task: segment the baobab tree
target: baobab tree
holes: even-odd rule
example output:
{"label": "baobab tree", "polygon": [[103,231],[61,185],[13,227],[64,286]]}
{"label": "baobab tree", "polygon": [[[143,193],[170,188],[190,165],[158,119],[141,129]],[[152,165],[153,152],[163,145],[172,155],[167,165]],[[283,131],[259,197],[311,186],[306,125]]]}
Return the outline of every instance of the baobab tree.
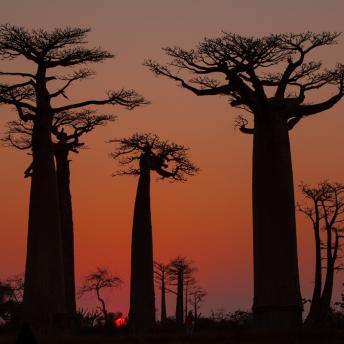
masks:
{"label": "baobab tree", "polygon": [[[133,90],[109,91],[103,99],[92,99],[74,103],[64,104],[60,101],[53,104],[54,101],[68,99],[66,91],[76,82],[87,79],[95,73],[90,68],[71,69],[82,65],[102,62],[114,56],[101,48],[85,48],[86,38],[89,29],[77,28],[54,29],[49,31],[41,29],[29,30],[8,24],[0,25],[0,57],[10,62],[19,57],[24,59],[33,66],[29,71],[1,71],[0,76],[10,78],[22,78],[22,82],[0,83],[0,104],[6,104],[15,108],[21,121],[33,121],[32,142],[32,172],[30,197],[27,252],[23,309],[23,317],[35,326],[44,330],[49,328],[56,314],[66,313],[66,301],[65,297],[61,239],[61,224],[53,144],[51,138],[53,117],[60,113],[83,108],[87,106],[109,104],[122,106],[130,110],[147,102]],[[65,75],[60,74],[64,68],[68,68],[69,74]]]}
{"label": "baobab tree", "polygon": [[204,302],[205,297],[207,296],[207,292],[201,287],[196,285],[196,286],[193,287],[189,294],[189,299],[187,300],[190,304],[192,306],[194,313],[194,317],[196,321],[200,316],[200,311],[199,313],[201,303]]}
{"label": "baobab tree", "polygon": [[[289,136],[289,131],[304,118],[331,109],[344,95],[344,69],[342,64],[338,64],[334,69],[322,69],[321,61],[312,61],[307,59],[318,48],[335,44],[340,34],[327,32],[319,33],[306,32],[302,33],[271,34],[262,38],[247,37],[231,33],[223,33],[220,37],[204,39],[195,49],[188,50],[177,47],[168,47],[163,49],[170,60],[166,65],[148,59],[145,63],[155,75],[166,77],[175,81],[182,87],[199,96],[221,95],[228,97],[231,106],[246,110],[253,114],[253,127],[247,127],[247,119],[238,123],[242,133],[253,134],[253,170],[252,174],[253,202],[254,281],[254,295],[253,310],[257,326],[280,328],[292,328],[301,324],[302,305],[299,285],[293,181]],[[335,93],[322,102],[311,104],[306,99],[308,94],[331,85]]]}
{"label": "baobab tree", "polygon": [[[305,321],[306,325],[310,326],[322,324],[326,321],[329,314],[334,282],[334,274],[335,270],[343,267],[337,261],[339,252],[342,245],[340,240],[343,236],[344,208],[344,184],[325,181],[314,187],[304,184],[300,184],[300,189],[305,198],[304,202],[297,207],[312,223],[315,241],[315,276],[313,293],[309,313]],[[326,274],[324,282],[322,276],[322,261],[326,261]],[[324,232],[324,238],[322,238],[321,232]],[[321,254],[324,249],[325,255]]]}
{"label": "baobab tree", "polygon": [[[72,316],[76,316],[75,283],[74,258],[74,233],[72,203],[70,184],[70,152],[78,153],[85,143],[81,141],[81,137],[95,129],[96,127],[105,125],[108,121],[114,121],[115,117],[110,115],[98,115],[92,110],[87,109],[82,111],[66,111],[55,115],[52,122],[52,137],[54,149],[58,190],[61,224],[62,253],[67,309],[68,314]],[[32,134],[33,126],[32,122],[24,122],[20,120],[18,121],[10,121],[7,125],[8,129],[3,140],[7,144],[20,150],[26,150],[31,149]],[[24,173],[25,178],[32,176],[32,162]]]}
{"label": "baobab tree", "polygon": [[100,304],[100,308],[104,318],[106,325],[110,325],[108,322],[109,317],[108,316],[108,312],[105,301],[101,294],[101,290],[106,289],[111,289],[120,287],[124,283],[119,277],[112,274],[108,269],[101,267],[97,267],[95,272],[90,274],[85,277],[82,285],[79,290],[79,296],[82,296],[87,293],[95,293]]}
{"label": "baobab tree", "polygon": [[148,331],[154,326],[155,320],[155,306],[154,287],[153,264],[153,246],[151,216],[150,201],[150,176],[152,171],[156,173],[162,179],[168,179],[172,181],[185,181],[186,177],[195,175],[198,170],[196,166],[192,164],[187,155],[188,149],[183,146],[168,141],[164,141],[154,134],[137,134],[137,133],[128,138],[117,139],[110,141],[119,144],[112,155],[112,158],[117,159],[124,168],[114,175],[134,175],[139,176],[134,212],[132,232],[131,257],[130,302],[129,320],[136,331],[143,332]]}
{"label": "baobab tree", "polygon": [[[176,289],[174,292],[176,295],[176,313],[175,313],[177,325],[182,326],[184,322],[184,298],[185,286],[194,279],[192,275],[197,269],[193,266],[193,262],[187,259],[186,257],[178,256],[170,261],[169,265],[168,278],[170,284],[176,287]],[[189,300],[185,299],[185,306],[188,301]]]}
{"label": "baobab tree", "polygon": [[154,277],[155,281],[159,288],[161,292],[161,314],[160,321],[162,325],[166,320],[167,318],[166,303],[166,294],[167,280],[168,282],[167,276],[168,278],[169,265],[155,261],[154,264]]}

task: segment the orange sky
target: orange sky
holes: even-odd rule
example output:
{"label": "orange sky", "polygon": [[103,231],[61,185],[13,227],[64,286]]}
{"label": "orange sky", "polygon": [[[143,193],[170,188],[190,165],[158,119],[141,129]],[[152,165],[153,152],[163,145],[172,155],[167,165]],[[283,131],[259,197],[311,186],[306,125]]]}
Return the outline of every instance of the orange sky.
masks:
{"label": "orange sky", "polygon": [[[171,1],[141,0],[82,0],[50,2],[42,0],[1,0],[1,22],[31,27],[87,26],[93,28],[89,38],[90,46],[99,45],[115,54],[117,58],[94,67],[98,74],[92,79],[76,85],[69,94],[72,101],[89,98],[100,98],[105,90],[126,87],[135,89],[151,101],[151,105],[130,112],[120,108],[104,107],[104,111],[120,115],[118,121],[89,134],[86,141],[89,148],[73,158],[71,165],[75,231],[76,271],[78,280],[97,266],[105,266],[122,277],[125,283],[121,289],[108,296],[111,310],[127,310],[128,300],[131,224],[137,180],[133,177],[110,177],[117,165],[107,157],[112,147],[103,141],[113,138],[130,135],[135,132],[154,132],[165,138],[190,147],[192,160],[201,168],[201,173],[186,183],[176,184],[161,181],[152,183],[152,217],[156,259],[165,262],[178,255],[185,255],[194,260],[199,269],[196,277],[209,293],[204,308],[204,313],[221,308],[228,310],[250,307],[252,300],[251,166],[252,138],[233,129],[233,121],[239,111],[228,106],[225,98],[213,97],[199,98],[175,85],[172,81],[155,77],[141,64],[146,57],[163,60],[160,48],[169,44],[190,48],[206,36],[216,36],[223,30],[241,34],[258,35],[281,32],[320,31],[342,31],[343,25],[344,1],[333,0],[328,4],[321,0],[310,0],[281,2],[270,0],[224,0],[208,1],[177,0]],[[344,101],[333,109],[316,117],[303,120],[291,134],[295,185],[302,181],[313,183],[326,179],[343,182],[344,168],[343,153]],[[2,194],[0,202],[1,233],[0,248],[0,278],[23,271],[25,260],[29,181],[22,177],[30,159],[24,153],[1,147],[0,158],[2,164],[0,185]],[[297,216],[300,269],[303,297],[310,297],[313,277],[313,242],[311,229],[303,217]],[[344,62],[344,37],[339,45],[318,51],[316,56],[332,66],[337,61]],[[15,112],[5,107],[0,107],[0,128],[3,133],[6,121],[16,118]],[[335,300],[339,297],[343,275],[337,274]],[[23,71],[24,65],[19,61],[12,63],[11,69]],[[80,300],[80,305],[93,304],[91,300]],[[320,100],[324,92],[314,98]],[[336,90],[327,90],[331,94]]]}

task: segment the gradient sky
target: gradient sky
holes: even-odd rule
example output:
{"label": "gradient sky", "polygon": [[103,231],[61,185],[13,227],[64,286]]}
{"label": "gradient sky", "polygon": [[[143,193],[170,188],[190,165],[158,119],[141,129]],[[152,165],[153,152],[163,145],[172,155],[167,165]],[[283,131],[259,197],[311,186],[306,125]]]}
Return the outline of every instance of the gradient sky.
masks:
{"label": "gradient sky", "polygon": [[[39,0],[1,0],[1,23],[9,23],[32,28],[49,28],[71,26],[90,27],[89,46],[100,46],[115,54],[116,58],[94,67],[97,73],[93,79],[77,84],[69,94],[72,101],[90,98],[101,98],[105,90],[126,87],[135,89],[151,101],[151,105],[131,111],[109,106],[102,108],[102,112],[118,114],[118,121],[89,134],[86,140],[88,148],[72,158],[72,189],[75,230],[76,275],[78,281],[97,266],[105,266],[125,280],[124,287],[106,296],[112,310],[126,311],[128,302],[131,224],[137,179],[133,177],[110,177],[117,165],[107,157],[113,146],[104,142],[112,138],[130,135],[135,132],[152,132],[191,148],[190,154],[193,160],[201,169],[201,173],[186,183],[176,184],[160,181],[152,183],[152,213],[155,259],[165,262],[178,255],[188,256],[198,266],[197,280],[209,293],[203,308],[205,314],[220,308],[230,311],[240,308],[248,310],[252,302],[252,231],[251,208],[251,168],[252,138],[233,129],[234,119],[239,111],[230,107],[224,97],[197,97],[186,90],[177,87],[173,81],[155,77],[141,64],[146,57],[164,61],[160,47],[178,45],[190,49],[206,36],[214,37],[225,31],[248,35],[262,35],[281,32],[324,31],[343,31],[344,2],[340,0],[291,0],[287,1],[265,0],[173,0],[72,0],[49,1]],[[343,153],[344,101],[339,105],[323,114],[302,121],[291,133],[295,186],[301,182],[316,183],[325,179],[344,183],[344,166]],[[29,180],[23,178],[23,172],[31,159],[24,153],[1,147],[0,211],[1,225],[0,256],[0,279],[24,271],[27,230]],[[303,297],[311,297],[314,263],[312,229],[302,216],[297,215],[301,283]],[[337,46],[317,50],[315,57],[323,60],[330,67],[337,62],[344,62],[344,37]],[[17,118],[15,111],[3,106],[0,110],[0,131],[4,133],[4,125],[9,120]],[[334,300],[338,300],[344,276],[337,273]],[[335,88],[316,94],[314,100],[333,94]],[[25,65],[15,60],[9,68],[23,71]],[[93,298],[79,300],[80,305],[94,306]],[[171,302],[168,312],[173,313]]]}

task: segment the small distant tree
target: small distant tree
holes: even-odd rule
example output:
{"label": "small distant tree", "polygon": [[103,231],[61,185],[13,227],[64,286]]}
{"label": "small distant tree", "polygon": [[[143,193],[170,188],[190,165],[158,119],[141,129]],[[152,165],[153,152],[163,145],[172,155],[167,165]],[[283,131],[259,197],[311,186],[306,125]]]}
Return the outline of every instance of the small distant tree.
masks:
{"label": "small distant tree", "polygon": [[[67,310],[70,315],[76,316],[75,286],[74,255],[74,232],[72,202],[70,184],[70,153],[79,153],[80,149],[84,147],[85,143],[80,140],[86,134],[94,130],[96,127],[105,125],[110,121],[114,121],[116,117],[109,115],[97,115],[95,111],[87,109],[82,111],[67,111],[56,114],[52,122],[52,137],[56,167],[61,225],[62,252]],[[8,129],[3,140],[8,145],[20,150],[32,149],[32,135],[33,127],[32,122],[18,121],[10,121],[7,125]],[[24,172],[24,177],[31,177],[33,172],[33,163]]]}
{"label": "small distant tree", "polygon": [[184,299],[185,285],[191,280],[192,276],[196,269],[193,265],[192,261],[187,259],[186,257],[179,256],[169,262],[169,273],[168,271],[169,278],[169,283],[176,287],[176,321],[179,326],[183,325],[184,321]]}
{"label": "small distant tree", "polygon": [[168,280],[168,276],[169,266],[170,265],[161,263],[155,261],[154,264],[154,276],[155,282],[158,286],[161,292],[161,316],[160,320],[162,324],[166,321],[167,317],[166,304],[166,289]]}
{"label": "small distant tree", "polygon": [[185,318],[186,320],[189,309],[188,310],[189,300],[188,302],[190,294],[195,286],[196,288],[197,283],[196,278],[195,280],[194,276],[190,275],[191,276],[186,276],[186,278],[184,280],[184,320]]}
{"label": "small distant tree", "polygon": [[194,312],[194,317],[196,321],[199,318],[200,314],[200,307],[204,300],[207,295],[207,292],[201,287],[196,285],[196,286],[193,287],[189,294],[189,298],[188,301],[192,307]]}
{"label": "small distant tree", "polygon": [[136,331],[143,332],[148,331],[155,325],[155,307],[154,284],[153,261],[153,246],[151,216],[150,201],[150,178],[151,172],[156,172],[161,179],[167,179],[173,181],[185,181],[188,176],[192,176],[196,174],[198,170],[196,166],[192,164],[187,155],[188,149],[183,146],[168,141],[164,141],[154,134],[137,134],[137,133],[128,138],[118,139],[110,141],[119,144],[112,155],[113,159],[117,159],[124,168],[113,175],[130,175],[139,176],[134,212],[132,235],[131,258],[130,302],[129,319]]}
{"label": "small distant tree", "polygon": [[79,290],[79,295],[82,296],[88,293],[95,293],[100,304],[100,308],[102,312],[106,325],[111,325],[108,322],[108,313],[105,301],[101,295],[101,291],[105,289],[111,289],[120,287],[124,282],[118,277],[114,275],[105,268],[101,267],[98,267],[95,272],[90,274],[85,277],[82,285]]}
{"label": "small distant tree", "polygon": [[[304,184],[300,184],[300,189],[305,198],[304,202],[298,205],[298,209],[309,218],[313,226],[315,242],[315,276],[313,293],[309,313],[306,319],[305,323],[310,326],[322,323],[327,320],[329,314],[334,282],[334,272],[338,269],[342,269],[342,265],[338,264],[339,252],[342,246],[341,241],[343,237],[344,209],[344,184],[325,181],[314,187]],[[323,282],[322,273],[322,261],[326,261],[325,269],[327,273]],[[321,251],[325,251],[324,255]]]}

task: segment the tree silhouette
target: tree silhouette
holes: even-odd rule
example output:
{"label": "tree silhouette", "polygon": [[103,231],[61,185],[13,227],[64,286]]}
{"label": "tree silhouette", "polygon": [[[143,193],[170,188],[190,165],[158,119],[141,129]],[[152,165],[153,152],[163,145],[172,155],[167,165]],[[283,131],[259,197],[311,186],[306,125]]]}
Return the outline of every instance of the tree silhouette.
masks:
{"label": "tree silhouette", "polygon": [[7,322],[11,322],[13,326],[14,325],[19,325],[20,319],[21,308],[23,297],[24,283],[23,276],[20,274],[8,277],[5,281],[0,281],[0,317]]}
{"label": "tree silhouette", "polygon": [[[308,56],[313,54],[316,48],[335,44],[340,33],[318,33],[306,32],[302,33],[272,34],[259,38],[241,36],[233,33],[223,33],[219,38],[206,38],[194,49],[188,50],[177,47],[168,47],[163,49],[170,60],[165,66],[149,59],[145,63],[152,72],[176,81],[182,87],[199,96],[216,95],[228,96],[231,106],[246,110],[253,114],[253,128],[247,127],[247,120],[239,120],[239,128],[244,133],[253,134],[253,230],[254,252],[254,301],[253,308],[256,324],[266,327],[295,327],[301,323],[302,306],[299,283],[292,167],[288,132],[303,118],[328,110],[342,98],[344,89],[344,65],[338,64],[336,68],[323,70],[321,61],[307,61]],[[306,95],[330,85],[335,89],[335,94],[323,101],[315,104],[306,103]]]}
{"label": "tree silhouette", "polygon": [[161,316],[160,320],[161,324],[165,323],[167,318],[166,303],[166,292],[168,273],[169,269],[169,265],[167,264],[160,263],[155,261],[154,264],[154,277],[155,281],[159,288],[161,292]]}
{"label": "tree silhouette", "polygon": [[[97,126],[101,126],[115,119],[112,115],[96,115],[94,111],[88,109],[81,111],[68,111],[59,113],[53,118],[52,125],[52,135],[55,159],[60,211],[61,223],[62,252],[67,309],[68,313],[72,316],[76,316],[75,283],[74,260],[74,232],[72,204],[70,186],[70,152],[79,153],[80,149],[84,147],[84,143],[79,140],[82,136],[94,130]],[[31,147],[32,132],[33,126],[31,122],[20,121],[12,121],[7,124],[8,130],[3,140],[9,145],[21,150],[30,149]],[[24,173],[25,178],[31,176],[33,164],[31,163]]]}
{"label": "tree silhouette", "polygon": [[97,267],[96,271],[86,276],[82,285],[79,290],[79,295],[82,296],[87,293],[96,293],[97,298],[101,305],[101,309],[106,325],[111,325],[108,322],[108,313],[105,302],[101,294],[101,289],[110,289],[117,288],[121,286],[123,282],[119,277],[115,276],[105,268],[101,267]]}
{"label": "tree silhouette", "polygon": [[[176,291],[174,292],[176,295],[176,321],[179,326],[182,326],[184,322],[184,297],[185,287],[193,277],[192,275],[197,269],[193,266],[193,262],[187,259],[186,257],[179,256],[169,262],[169,268],[168,276],[169,280],[169,283],[176,287]],[[187,304],[187,299],[185,301]]]}
{"label": "tree silhouette", "polygon": [[118,139],[110,141],[119,144],[112,156],[114,159],[118,159],[119,163],[125,167],[114,175],[138,175],[139,177],[135,203],[132,234],[131,259],[131,275],[129,320],[136,331],[143,332],[148,331],[154,326],[155,320],[155,310],[153,264],[153,247],[151,217],[150,202],[150,177],[151,171],[155,171],[161,179],[168,179],[174,181],[185,181],[187,176],[194,176],[198,170],[190,161],[187,155],[187,148],[181,145],[161,140],[157,135],[151,134],[137,134],[137,133],[128,138]]}
{"label": "tree silhouette", "polygon": [[202,287],[198,286],[194,286],[190,292],[188,301],[193,308],[194,313],[194,317],[196,321],[200,316],[200,311],[199,313],[200,308],[200,304],[205,301],[204,300],[207,295],[207,293]]}
{"label": "tree silhouette", "polygon": [[[341,243],[342,233],[344,229],[343,225],[344,217],[344,184],[338,183],[332,183],[325,181],[314,187],[304,184],[300,184],[300,189],[305,198],[304,204],[298,204],[298,209],[309,218],[313,226],[316,253],[314,286],[310,309],[309,313],[304,324],[311,326],[320,324],[325,322],[329,314],[334,282],[334,271],[343,267],[337,263],[338,254],[341,247]],[[322,274],[322,261],[326,259],[326,277],[323,285]],[[325,240],[321,239],[321,231],[325,231]],[[326,252],[323,258],[321,251],[322,248]]]}
{"label": "tree silhouette", "polygon": [[68,99],[66,92],[75,82],[87,79],[94,74],[90,68],[81,68],[66,75],[58,74],[65,68],[69,69],[82,65],[101,62],[114,56],[101,48],[86,48],[86,35],[91,30],[82,28],[59,28],[49,31],[41,29],[29,31],[22,27],[5,24],[0,26],[0,58],[10,61],[19,57],[23,58],[33,65],[34,72],[13,72],[1,71],[0,76],[22,78],[22,82],[0,83],[0,104],[6,104],[14,107],[23,122],[33,121],[32,142],[32,150],[33,166],[31,182],[28,233],[27,254],[25,277],[24,307],[23,314],[24,318],[42,329],[48,329],[57,314],[66,313],[61,240],[61,225],[53,144],[51,140],[52,120],[58,114],[72,110],[81,109],[86,106],[110,104],[132,109],[147,102],[133,90],[109,91],[104,99],[94,99],[62,105],[54,106],[52,103],[62,98]]}

